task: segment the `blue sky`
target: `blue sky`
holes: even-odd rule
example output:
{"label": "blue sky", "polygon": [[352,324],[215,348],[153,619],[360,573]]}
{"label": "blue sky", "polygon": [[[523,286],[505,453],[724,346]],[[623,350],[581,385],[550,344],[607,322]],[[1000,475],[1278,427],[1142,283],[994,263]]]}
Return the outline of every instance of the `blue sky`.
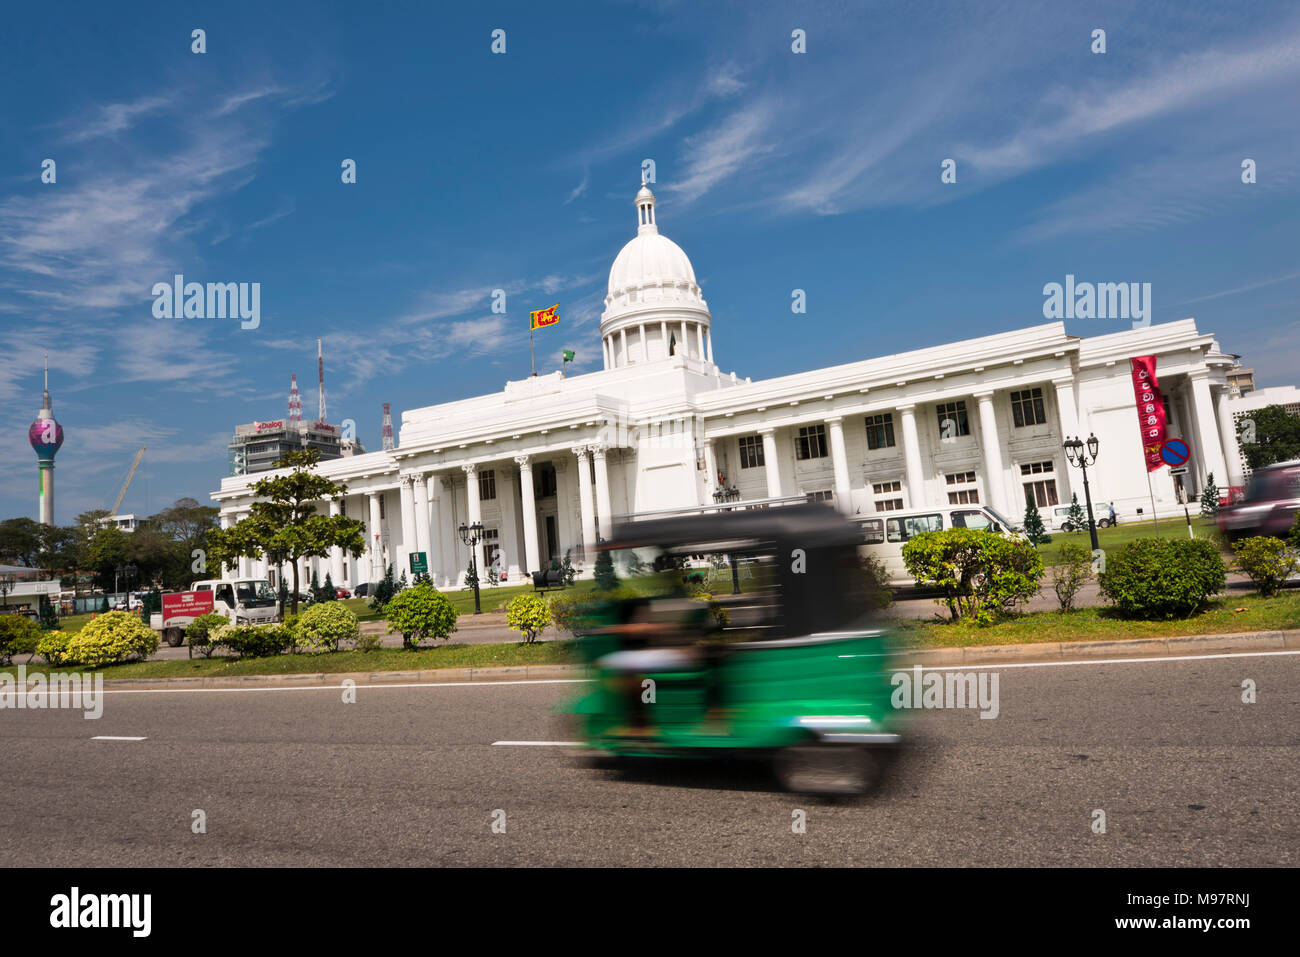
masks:
{"label": "blue sky", "polygon": [[[538,336],[539,372],[557,367],[561,348],[575,349],[580,370],[600,367],[598,321],[610,262],[636,229],[632,202],[644,158],[655,160],[659,227],[689,253],[714,317],[714,355],[724,370],[761,378],[1044,322],[1042,286],[1065,279],[1151,282],[1155,322],[1193,316],[1271,384],[1294,384],[1300,361],[1300,10],[1292,3],[1132,4],[736,3],[230,4],[12,5],[0,43],[0,412],[0,517],[36,514],[36,467],[25,432],[39,405],[42,352],[49,349],[55,411],[68,436],[57,460],[57,522],[111,502],[138,446],[149,446],[122,510],[152,514],[183,494],[204,500],[226,471],[226,445],[235,424],[284,416],[291,371],[303,381],[305,409],[314,410],[315,337],[324,338],[330,421],[352,418],[367,449],[378,449],[381,403],[407,409],[491,391],[528,373],[527,310],[561,303],[562,325]],[[180,272],[193,281],[261,282],[261,326],[245,330],[234,320],[154,319],[151,286]],[[1068,331],[1085,336],[1127,327],[1121,320],[1071,320]],[[506,316],[490,312],[494,288],[508,291]],[[944,158],[957,160],[957,183],[939,182]],[[343,159],[357,161],[357,184],[340,183]],[[794,288],[807,291],[807,315],[790,312]],[[1241,183],[1242,159],[1256,160],[1258,183]],[[1106,29],[1107,53],[1092,54],[1090,33]],[[191,53],[192,29],[206,30],[207,53]],[[40,182],[44,159],[57,161],[57,183]],[[791,52],[793,29],[806,30],[807,53]],[[506,30],[506,54],[490,52],[495,28]]]}

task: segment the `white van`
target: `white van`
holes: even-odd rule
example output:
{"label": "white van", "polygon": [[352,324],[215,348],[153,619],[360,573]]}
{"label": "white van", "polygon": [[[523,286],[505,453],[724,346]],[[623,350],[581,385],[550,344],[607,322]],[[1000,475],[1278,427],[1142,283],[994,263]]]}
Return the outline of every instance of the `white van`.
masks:
{"label": "white van", "polygon": [[874,556],[883,563],[891,586],[902,587],[914,585],[916,580],[907,572],[902,555],[902,547],[911,537],[926,532],[957,528],[981,529],[1021,536],[1021,527],[1005,518],[988,506],[969,504],[888,512],[866,517],[855,517],[855,521],[863,528],[864,538],[863,553]]}
{"label": "white van", "polygon": [[191,591],[214,591],[214,612],[225,615],[233,624],[269,624],[280,620],[280,610],[277,596],[265,579],[240,579],[236,580],[209,580],[194,582],[191,586]]}

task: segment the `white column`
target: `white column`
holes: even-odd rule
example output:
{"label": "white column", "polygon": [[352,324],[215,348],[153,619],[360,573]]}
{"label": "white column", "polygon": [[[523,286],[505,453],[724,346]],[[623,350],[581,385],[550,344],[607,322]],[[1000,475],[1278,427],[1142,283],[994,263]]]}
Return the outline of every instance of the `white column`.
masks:
{"label": "white column", "polygon": [[382,553],[381,513],[380,504],[380,493],[372,492],[367,496],[369,504],[369,522],[367,528],[367,553],[369,557],[369,582],[378,583],[384,575]]}
{"label": "white column", "polygon": [[660,327],[662,343],[665,358],[669,357],[669,336],[667,323],[666,320],[660,322]]}
{"label": "white column", "polygon": [[496,468],[497,481],[497,496],[499,504],[501,527],[499,532],[502,558],[502,573],[506,575],[509,584],[518,584],[521,580],[524,558],[519,527],[517,483],[517,474],[507,467]]}
{"label": "white column", "polygon": [[1224,454],[1214,416],[1214,408],[1207,371],[1199,370],[1190,375],[1196,424],[1204,459],[1199,472],[1202,477],[1211,472],[1215,478],[1215,483],[1222,490],[1228,486],[1229,480]]}
{"label": "white column", "polygon": [[621,364],[625,366],[629,364],[629,359],[627,345],[626,327],[620,330],[620,346],[622,358],[622,362]]}
{"label": "white column", "polygon": [[1063,443],[1068,438],[1078,437],[1079,432],[1079,424],[1074,389],[1074,379],[1072,378],[1052,380],[1052,384],[1055,388],[1060,429],[1060,437]]}
{"label": "white column", "polygon": [[649,353],[647,331],[644,323],[639,326],[641,343],[642,361],[649,362]]}
{"label": "white column", "polygon": [[429,473],[426,479],[426,499],[428,503],[429,555],[430,577],[436,582],[440,574],[445,575],[443,545],[441,495],[441,477],[434,473]]}
{"label": "white column", "polygon": [[[223,512],[219,514],[219,524],[222,529],[228,529],[233,525],[232,516]],[[228,570],[229,566],[223,563],[218,571],[218,577],[223,579],[228,577]]]}
{"label": "white column", "polygon": [[[467,492],[467,525],[481,524],[481,513],[480,490],[476,464],[461,465],[466,476]],[[481,540],[474,548],[474,561],[481,584],[485,580],[486,572],[484,564],[484,555],[483,544]],[[458,575],[458,579],[463,577],[463,569]]]}
{"label": "white column", "polygon": [[713,354],[711,336],[711,330],[705,332],[706,339],[707,355],[707,360],[711,365],[713,362]]}
{"label": "white column", "polygon": [[413,477],[414,519],[415,531],[415,550],[424,553],[430,574],[433,570],[430,556],[429,529],[429,511],[426,479],[423,473],[416,473]]}
{"label": "white column", "polygon": [[581,523],[583,540],[582,545],[584,560],[594,560],[596,541],[596,526],[592,490],[592,479],[588,449],[584,447],[576,447],[574,451],[578,463],[577,476],[581,514]]}
{"label": "white column", "polygon": [[519,467],[522,517],[524,534],[525,573],[542,570],[540,560],[536,508],[532,468],[530,457],[526,455],[515,456],[515,461]]}
{"label": "white column", "polygon": [[1225,464],[1227,479],[1221,484],[1221,488],[1231,485],[1240,486],[1244,484],[1238,435],[1235,421],[1228,407],[1229,390],[1225,387],[1215,393],[1215,409]]}
{"label": "white column", "polygon": [[[337,588],[342,587],[344,579],[343,568],[343,549],[337,545],[330,548],[330,572],[332,584]],[[330,499],[329,504],[329,512],[332,517],[342,516],[342,502],[338,499]]]}
{"label": "white column", "polygon": [[596,502],[599,524],[599,537],[607,541],[612,535],[612,509],[606,453],[606,447],[602,445],[593,445],[591,451],[595,470]]}
{"label": "white column", "polygon": [[688,325],[686,320],[682,320],[681,325],[681,337],[679,341],[679,354],[689,357],[690,353],[690,349],[688,331]]}
{"label": "white column", "polygon": [[853,510],[850,477],[843,428],[842,417],[837,416],[825,419],[829,432],[829,442],[833,468],[836,503],[839,509],[846,514],[851,514]]}
{"label": "white column", "polygon": [[696,327],[698,343],[698,355],[701,360],[705,359],[706,349],[705,351],[704,328],[702,323],[697,323]]}
{"label": "white column", "polygon": [[602,346],[604,366],[607,370],[611,367],[608,337],[602,337]]}
{"label": "white column", "polygon": [[396,563],[400,566],[394,570],[395,577],[400,578],[403,571],[407,572],[408,582],[410,579],[408,555],[415,551],[415,525],[414,502],[412,490],[412,478],[408,475],[401,475],[399,481],[399,496],[401,516],[402,544],[398,553],[401,559]]}
{"label": "white column", "polygon": [[712,494],[717,491],[719,487],[717,476],[718,473],[714,440],[704,440],[704,451],[706,467],[705,496],[704,504],[712,504]]}
{"label": "white column", "polygon": [[915,405],[911,403],[897,407],[902,427],[908,490],[908,505],[912,508],[923,507],[926,503],[925,479],[923,470],[918,431],[915,419]]}
{"label": "white column", "polygon": [[1014,519],[1009,513],[1005,492],[1005,478],[1000,438],[997,427],[995,405],[992,390],[975,393],[978,403],[986,478],[988,484],[989,504],[1000,513]]}
{"label": "white column", "polygon": [[760,430],[763,444],[767,490],[767,498],[781,497],[780,467],[777,455],[777,448],[775,438],[775,431],[772,427]]}

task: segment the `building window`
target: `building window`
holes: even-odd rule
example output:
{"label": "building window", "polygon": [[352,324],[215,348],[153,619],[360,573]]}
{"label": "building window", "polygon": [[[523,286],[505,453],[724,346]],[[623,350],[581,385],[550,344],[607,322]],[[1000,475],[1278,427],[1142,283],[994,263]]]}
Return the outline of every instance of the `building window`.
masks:
{"label": "building window", "polygon": [[1059,502],[1056,484],[1054,478],[1033,479],[1033,476],[1051,475],[1054,471],[1054,462],[1050,460],[1038,462],[1021,464],[1020,468],[1022,476],[1032,478],[1024,484],[1026,501],[1027,505],[1031,503],[1038,507],[1055,506]]}
{"label": "building window", "polygon": [[540,499],[557,495],[557,480],[555,468],[551,463],[539,463],[534,470],[535,496]]}
{"label": "building window", "polygon": [[874,496],[887,496],[882,498],[878,497],[874,499],[874,507],[877,512],[903,510],[903,500],[901,496],[901,481],[896,480],[888,482],[872,483],[872,491]]}
{"label": "building window", "polygon": [[970,436],[970,430],[965,401],[961,400],[953,402],[936,404],[938,426],[941,439],[950,439],[962,436]]}
{"label": "building window", "polygon": [[831,489],[806,492],[807,501],[814,502],[831,501],[833,498],[833,493]]}
{"label": "building window", "polygon": [[745,469],[765,466],[764,450],[761,436],[757,435],[739,437],[739,452],[741,469]]}
{"label": "building window", "polygon": [[820,424],[815,426],[800,427],[796,440],[796,459],[803,460],[826,457],[827,453],[825,433],[825,426]]}
{"label": "building window", "polygon": [[496,499],[495,471],[492,468],[487,470],[483,470],[478,473],[480,501],[492,500]]}
{"label": "building window", "polygon": [[895,438],[891,412],[866,416],[866,427],[868,450],[875,450],[885,448],[891,448],[895,446]]}
{"label": "building window", "polygon": [[1016,391],[1010,393],[1014,425],[1018,428],[1028,426],[1046,424],[1046,419],[1041,388],[1033,388],[1028,390]]}
{"label": "building window", "polygon": [[945,474],[945,483],[948,488],[948,498],[949,504],[979,504],[979,499],[976,474],[973,470],[954,473]]}

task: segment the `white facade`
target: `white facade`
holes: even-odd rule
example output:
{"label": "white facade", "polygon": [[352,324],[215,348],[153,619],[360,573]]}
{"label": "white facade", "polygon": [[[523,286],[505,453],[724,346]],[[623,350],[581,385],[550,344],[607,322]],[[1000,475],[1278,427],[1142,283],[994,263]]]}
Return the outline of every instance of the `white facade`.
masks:
{"label": "white facade", "polygon": [[[1150,473],[1158,512],[1182,514],[1180,499],[1194,502],[1210,472],[1220,488],[1243,483],[1225,376],[1234,361],[1191,319],[1083,338],[1068,335],[1060,322],[755,382],[722,371],[713,361],[710,314],[685,253],[657,230],[652,192],[644,186],[636,197],[638,232],[613,263],[601,327],[604,370],[567,378],[558,373],[508,382],[501,392],[407,411],[402,416],[398,448],[322,463],[319,471],[349,488],[340,510],[367,523],[368,554],[360,559],[337,555],[314,562],[322,581],[328,571],[339,586],[377,580],[389,562],[399,574],[413,551],[425,552],[438,585],[459,585],[470,558],[456,531],[461,523],[483,522],[490,539],[479,546],[479,568],[495,556],[510,583],[572,550],[575,562],[624,514],[713,503],[721,487],[737,489],[741,501],[800,494],[829,499],[847,513],[864,515],[896,508],[979,501],[1019,521],[1030,493],[1044,506],[1083,497],[1080,473],[1068,466],[1061,446],[1064,437],[1098,435],[1100,457],[1090,476],[1094,504],[1113,502],[1124,519],[1152,510],[1128,362],[1131,356],[1153,354],[1170,413],[1168,436],[1185,438],[1193,451],[1187,474]],[[253,477],[235,476],[214,493],[226,524],[247,514]],[[265,564],[243,560],[241,574],[265,573]]]}

